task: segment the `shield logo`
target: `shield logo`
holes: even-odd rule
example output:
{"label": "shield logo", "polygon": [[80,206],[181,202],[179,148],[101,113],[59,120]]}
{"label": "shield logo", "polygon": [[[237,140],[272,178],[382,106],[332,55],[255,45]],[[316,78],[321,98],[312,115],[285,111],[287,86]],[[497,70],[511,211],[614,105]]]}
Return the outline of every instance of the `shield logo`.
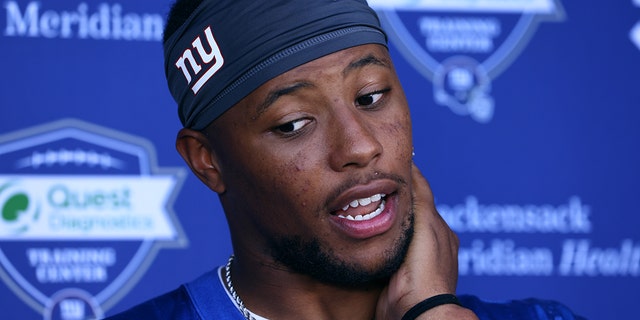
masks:
{"label": "shield logo", "polygon": [[491,82],[510,65],[524,48],[542,21],[558,21],[564,19],[564,12],[559,0],[486,0],[482,1],[470,0],[368,0],[369,4],[375,8],[390,39],[405,59],[418,71],[432,82],[435,103],[446,106],[454,113],[463,116],[468,116],[480,123],[489,123],[494,116],[495,102],[491,95]]}
{"label": "shield logo", "polygon": [[153,145],[146,140],[77,120],[67,119],[13,133],[0,137],[0,277],[13,292],[45,319],[60,319],[65,320],[99,318],[125,295],[144,273],[161,247],[184,247],[187,240],[172,210],[172,205],[186,174],[183,168],[158,168]]}

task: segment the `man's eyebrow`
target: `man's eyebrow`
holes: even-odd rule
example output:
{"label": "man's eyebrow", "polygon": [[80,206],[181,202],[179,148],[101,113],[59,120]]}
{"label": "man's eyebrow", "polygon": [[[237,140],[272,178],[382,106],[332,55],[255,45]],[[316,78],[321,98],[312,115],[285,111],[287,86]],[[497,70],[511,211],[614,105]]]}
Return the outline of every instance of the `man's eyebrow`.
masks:
{"label": "man's eyebrow", "polygon": [[292,94],[301,89],[310,87],[314,86],[310,83],[306,82],[297,82],[289,86],[282,88],[275,89],[269,92],[265,100],[261,104],[256,107],[256,116],[252,118],[254,120],[258,118],[272,105],[281,97],[283,96]]}
{"label": "man's eyebrow", "polygon": [[[303,82],[298,82],[286,87],[272,90],[268,93],[266,99],[261,104],[256,107],[256,115],[252,119],[253,121],[257,119],[272,105],[281,97],[287,95],[292,94],[301,89],[314,86],[311,83],[302,81]],[[347,76],[351,72],[357,69],[360,69],[366,66],[373,65],[381,66],[386,68],[390,68],[390,64],[387,59],[379,58],[372,54],[366,56],[352,62],[344,68],[342,72],[343,76]]]}
{"label": "man's eyebrow", "polygon": [[386,68],[390,68],[389,60],[379,58],[373,55],[374,54],[370,54],[362,58],[352,62],[343,70],[343,76],[347,76],[351,72],[357,69],[359,69],[369,65],[374,65],[381,66]]}

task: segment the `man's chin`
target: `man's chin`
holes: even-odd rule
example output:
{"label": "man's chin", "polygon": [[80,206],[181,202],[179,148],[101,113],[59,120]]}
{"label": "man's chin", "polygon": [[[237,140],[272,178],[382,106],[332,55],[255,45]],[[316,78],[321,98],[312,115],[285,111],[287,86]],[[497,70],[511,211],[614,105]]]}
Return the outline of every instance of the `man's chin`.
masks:
{"label": "man's chin", "polygon": [[272,247],[272,255],[275,260],[291,269],[295,273],[307,275],[325,284],[348,288],[366,288],[384,286],[392,275],[400,268],[408,251],[413,234],[413,214],[410,214],[408,221],[404,224],[402,233],[389,250],[378,255],[383,257],[382,261],[377,262],[378,267],[363,267],[359,264],[347,262],[335,256],[331,250],[324,249],[318,239],[304,240],[299,236],[277,239]]}

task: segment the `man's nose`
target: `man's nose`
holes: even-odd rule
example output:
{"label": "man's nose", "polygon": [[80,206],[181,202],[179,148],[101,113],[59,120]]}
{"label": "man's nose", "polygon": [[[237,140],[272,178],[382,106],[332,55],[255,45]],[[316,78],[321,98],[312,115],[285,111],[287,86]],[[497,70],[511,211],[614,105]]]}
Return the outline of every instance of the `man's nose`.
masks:
{"label": "man's nose", "polygon": [[383,152],[383,147],[376,135],[376,130],[374,118],[372,114],[366,114],[367,111],[359,110],[353,106],[340,108],[334,115],[329,128],[330,164],[333,170],[338,171],[344,171],[353,168],[360,168],[365,167],[375,160]]}

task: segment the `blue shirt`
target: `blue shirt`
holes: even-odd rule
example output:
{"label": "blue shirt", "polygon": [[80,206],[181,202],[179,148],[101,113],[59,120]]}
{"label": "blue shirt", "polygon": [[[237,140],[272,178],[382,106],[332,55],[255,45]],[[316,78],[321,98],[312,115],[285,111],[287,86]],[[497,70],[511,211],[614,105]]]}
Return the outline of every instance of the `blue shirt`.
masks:
{"label": "blue shirt", "polygon": [[[212,270],[192,282],[182,285],[177,289],[136,306],[126,311],[107,319],[114,320],[166,319],[177,320],[198,319],[205,320],[209,319],[216,320],[244,320],[243,316],[229,297],[218,276],[217,270]],[[562,320],[585,319],[574,315],[566,306],[556,302],[532,299],[512,301],[505,303],[493,303],[485,302],[474,296],[468,295],[460,295],[459,299],[464,306],[474,311],[481,320],[501,320],[505,319],[524,320]]]}

